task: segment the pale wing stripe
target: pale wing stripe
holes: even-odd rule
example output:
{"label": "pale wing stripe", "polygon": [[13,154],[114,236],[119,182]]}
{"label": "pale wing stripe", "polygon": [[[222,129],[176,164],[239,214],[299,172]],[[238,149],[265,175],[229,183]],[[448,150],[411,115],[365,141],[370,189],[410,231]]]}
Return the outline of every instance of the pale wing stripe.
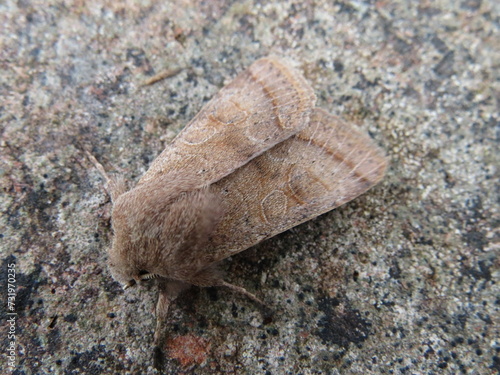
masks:
{"label": "pale wing stripe", "polygon": [[[307,144],[308,147],[310,147],[313,140],[317,132],[321,125],[321,122],[319,121],[317,121],[316,126],[313,131],[311,135]],[[321,153],[325,152],[324,151],[322,148]]]}
{"label": "pale wing stripe", "polygon": [[[294,93],[287,93],[280,95],[276,96],[272,96],[272,93],[271,96],[274,99],[282,100],[281,99],[295,95]],[[289,101],[289,102],[277,106],[273,106],[273,108],[279,108],[279,107],[287,105],[291,103],[300,103],[304,101],[305,100],[301,100],[301,98],[297,98],[297,99]],[[266,104],[270,102],[271,100],[266,97],[268,96],[266,95],[260,95],[259,100],[263,98],[266,98],[266,99],[265,103],[259,104],[258,104],[254,107],[264,107],[265,105]],[[235,95],[233,96],[237,96],[239,95]]]}
{"label": "pale wing stripe", "polygon": [[[344,166],[345,162],[350,156],[354,150],[350,150],[350,151],[347,155],[343,156],[341,162],[339,163],[338,164],[336,168],[333,172],[333,175],[335,175],[339,173],[340,169]],[[347,139],[348,137],[347,138],[346,134],[341,142],[338,142],[338,144],[337,148],[341,148]]]}
{"label": "pale wing stripe", "polygon": [[365,154],[363,159],[357,164],[353,167],[353,171],[355,172],[359,167],[361,165],[366,161],[371,154],[371,152],[367,151],[365,151]]}
{"label": "pale wing stripe", "polygon": [[363,179],[370,181],[371,185],[373,186],[377,183],[379,179],[375,180],[377,181],[371,181],[364,176],[369,175],[381,169],[381,167],[379,166],[376,167],[372,168],[368,173],[361,176],[356,177],[355,181],[354,182],[356,183]]}

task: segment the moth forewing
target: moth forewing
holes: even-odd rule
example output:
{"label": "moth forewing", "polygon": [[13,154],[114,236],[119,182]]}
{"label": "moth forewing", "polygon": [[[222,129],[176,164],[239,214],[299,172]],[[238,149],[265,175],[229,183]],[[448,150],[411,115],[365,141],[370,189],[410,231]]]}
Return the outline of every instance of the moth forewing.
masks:
{"label": "moth forewing", "polygon": [[365,135],[321,109],[315,108],[312,114],[310,123],[304,130],[277,145],[213,185],[212,191],[221,197],[225,213],[205,250],[209,254],[213,254],[212,261],[217,262],[275,235],[331,210],[355,198],[379,182],[385,174],[387,163],[382,151]]}
{"label": "moth forewing", "polygon": [[264,58],[255,62],[215,95],[162,153],[154,161],[139,183],[145,183],[163,174],[178,170],[184,174],[196,176],[201,186],[212,183],[224,177],[273,146],[288,138],[307,126],[316,98],[311,88],[302,75],[276,58]]}

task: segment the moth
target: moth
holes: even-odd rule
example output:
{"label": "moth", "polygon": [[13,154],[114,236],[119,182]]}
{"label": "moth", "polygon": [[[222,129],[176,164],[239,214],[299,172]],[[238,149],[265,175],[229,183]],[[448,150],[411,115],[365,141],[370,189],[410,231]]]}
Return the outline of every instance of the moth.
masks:
{"label": "moth", "polygon": [[[260,303],[258,298],[243,288],[226,282],[216,267],[221,261],[254,245],[346,203],[371,188],[383,178],[387,163],[383,153],[366,135],[332,115],[315,106],[315,94],[303,76],[277,57],[267,57],[256,61],[216,94],[153,162],[134,188],[128,191],[123,180],[106,180],[113,204],[112,215],[113,239],[109,254],[109,269],[115,280],[128,288],[154,278],[158,281],[159,295],[155,311],[157,321],[154,337],[155,350],[159,350],[164,322],[171,302],[186,288],[193,285],[202,287],[221,286],[235,290]],[[106,176],[101,165],[100,170]]]}

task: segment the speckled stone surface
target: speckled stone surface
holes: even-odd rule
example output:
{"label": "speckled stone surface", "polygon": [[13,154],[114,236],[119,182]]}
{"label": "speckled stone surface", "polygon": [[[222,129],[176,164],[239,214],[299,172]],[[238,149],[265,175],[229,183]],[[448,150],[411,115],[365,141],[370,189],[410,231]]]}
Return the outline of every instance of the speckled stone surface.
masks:
{"label": "speckled stone surface", "polygon": [[[81,150],[89,149],[107,169],[134,183],[169,141],[226,82],[259,57],[272,54],[289,58],[304,74],[318,95],[317,105],[365,130],[385,149],[392,163],[383,183],[347,205],[227,260],[223,266],[229,281],[247,288],[269,303],[275,311],[274,320],[266,323],[253,302],[225,290],[192,288],[173,305],[167,332],[165,374],[492,374],[500,373],[499,202],[499,79],[499,2],[475,0],[411,1],[187,1],[4,1],[0,2],[0,54],[1,206],[0,231],[2,303],[0,373],[31,374],[152,374],[151,347],[154,318],[151,312],[156,296],[154,287],[123,291],[106,270],[106,250],[111,241],[110,206],[100,175]],[[147,87],[141,84],[156,74],[179,68],[181,72]],[[16,290],[13,306],[7,303],[9,277]],[[15,335],[15,358],[9,358],[10,332]],[[8,266],[16,270],[15,282]]]}

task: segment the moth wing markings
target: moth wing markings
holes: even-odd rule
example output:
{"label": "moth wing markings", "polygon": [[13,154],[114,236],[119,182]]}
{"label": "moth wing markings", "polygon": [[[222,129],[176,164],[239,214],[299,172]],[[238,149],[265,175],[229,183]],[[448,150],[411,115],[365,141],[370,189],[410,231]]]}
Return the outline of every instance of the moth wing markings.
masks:
{"label": "moth wing markings", "polygon": [[[311,129],[312,128],[314,129],[311,134],[309,138],[308,145],[308,147],[310,147],[313,139],[315,139],[316,135],[320,128],[321,124],[322,123],[318,121],[314,122],[311,118],[311,123],[307,129]],[[333,136],[334,129],[332,127],[331,131]],[[323,153],[324,151],[324,149],[323,149],[319,152]],[[315,112],[317,109],[318,108],[315,108]]]}
{"label": "moth wing markings", "polygon": [[[297,112],[297,106],[298,102],[297,98],[288,102],[282,103],[281,100],[286,97],[295,97],[299,93],[304,90],[304,82],[308,86],[303,77],[288,67],[278,60],[274,60],[274,63],[277,67],[280,75],[287,77],[289,78],[284,80],[292,85],[292,90],[286,85],[279,83],[281,80],[274,81],[270,78],[275,76],[276,72],[270,69],[268,64],[258,64],[266,59],[262,59],[250,67],[249,71],[253,74],[255,80],[261,84],[264,89],[263,91],[272,103],[273,113],[277,110],[278,124],[285,129],[293,129],[297,127],[293,124],[301,121],[299,117],[291,116],[291,113]],[[270,82],[269,86],[272,87],[271,83],[275,83],[274,88],[270,89],[266,88],[266,82]],[[267,69],[268,72],[264,74],[262,72]],[[312,88],[308,87],[313,95]],[[295,121],[289,121],[292,117]]]}
{"label": "moth wing markings", "polygon": [[300,167],[294,166],[287,177],[287,190],[300,205],[307,205],[312,193],[316,196],[320,196],[326,194],[330,191],[330,187],[327,181],[324,181],[321,176],[316,174],[307,167]]}
{"label": "moth wing markings", "polygon": [[187,145],[200,145],[206,142],[215,135],[217,131],[215,127],[208,126],[200,129],[195,129],[187,136],[183,138],[181,142]]}
{"label": "moth wing markings", "polygon": [[274,190],[263,198],[260,204],[261,208],[261,221],[271,224],[277,219],[287,214],[288,208],[288,198],[286,193],[282,190]]}
{"label": "moth wing markings", "polygon": [[[385,169],[385,161],[382,161],[377,158],[377,148],[366,148],[360,147],[361,143],[357,141],[357,145],[351,134],[351,130],[337,118],[333,116],[329,117],[334,121],[339,122],[339,124],[332,128],[328,137],[330,143],[336,148],[340,150],[346,148],[350,151],[342,157],[341,162],[337,166],[333,174],[342,176],[342,178],[337,185],[343,186],[346,181],[350,181],[350,185],[355,185],[381,168],[381,163]],[[369,172],[364,172],[359,176],[355,176],[358,169],[362,167],[366,167],[371,164],[371,157],[375,157],[380,164],[376,166]],[[351,172],[345,173],[341,172],[342,168],[348,168]],[[326,152],[327,148],[323,146],[322,152]],[[364,138],[368,138],[365,136],[360,134]]]}
{"label": "moth wing markings", "polygon": [[210,239],[206,250],[213,262],[219,261],[254,245],[264,240],[331,210],[351,200],[379,182],[385,173],[386,160],[379,148],[365,135],[317,107],[313,112],[310,125],[296,135],[269,150],[212,186],[214,193],[225,191],[224,201],[226,214]]}
{"label": "moth wing markings", "polygon": [[177,171],[200,182],[200,186],[210,184],[219,180],[270,148],[298,132],[309,123],[309,116],[314,106],[315,98],[314,93],[304,77],[275,58],[265,58],[257,61],[240,74],[209,101],[195,117],[179,134],[169,146],[157,157],[139,183],[145,183],[159,176]]}

